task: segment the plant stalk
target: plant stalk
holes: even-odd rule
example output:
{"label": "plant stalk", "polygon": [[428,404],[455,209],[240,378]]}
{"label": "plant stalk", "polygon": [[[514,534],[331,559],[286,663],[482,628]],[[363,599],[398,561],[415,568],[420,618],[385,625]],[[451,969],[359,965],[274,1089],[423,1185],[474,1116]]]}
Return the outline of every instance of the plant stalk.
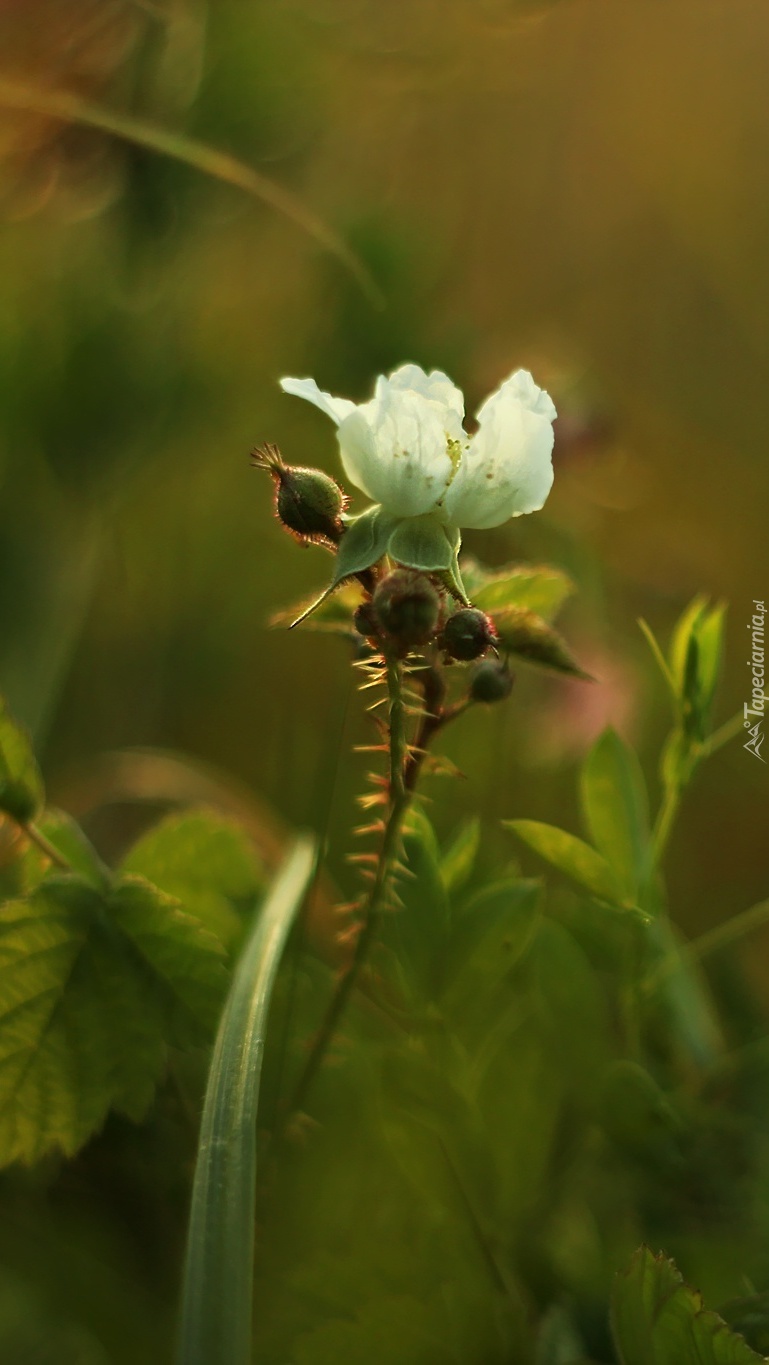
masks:
{"label": "plant stalk", "polygon": [[324,1018],[312,1044],[289,1107],[289,1119],[302,1108],[366,961],[378,928],[399,847],[404,817],[411,799],[413,783],[407,787],[406,774],[408,755],[402,667],[398,659],[386,652],[385,666],[389,703],[389,757],[388,812],[373,881],[363,908],[363,917],[352,958],[342,972]]}

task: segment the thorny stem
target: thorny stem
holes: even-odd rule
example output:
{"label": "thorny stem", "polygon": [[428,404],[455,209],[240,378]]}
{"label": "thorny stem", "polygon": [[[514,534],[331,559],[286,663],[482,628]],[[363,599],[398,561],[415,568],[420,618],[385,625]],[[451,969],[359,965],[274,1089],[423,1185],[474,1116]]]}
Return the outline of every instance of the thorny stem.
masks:
{"label": "thorny stem", "polygon": [[388,811],[373,880],[363,908],[363,917],[352,958],[343,970],[321,1025],[314,1039],[291,1101],[288,1119],[301,1110],[364,965],[372,942],[375,937],[399,847],[403,821],[414,787],[407,787],[405,777],[407,758],[406,716],[401,665],[397,658],[385,651],[385,666],[389,703],[389,764]]}

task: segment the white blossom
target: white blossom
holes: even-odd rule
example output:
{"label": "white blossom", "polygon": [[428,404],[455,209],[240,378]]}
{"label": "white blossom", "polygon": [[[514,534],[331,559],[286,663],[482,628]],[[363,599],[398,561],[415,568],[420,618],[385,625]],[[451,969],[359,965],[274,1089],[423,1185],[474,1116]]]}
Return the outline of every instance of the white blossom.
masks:
{"label": "white blossom", "polygon": [[528,371],[518,370],[484,401],[477,413],[478,429],[471,437],[463,430],[464,396],[445,374],[408,364],[377,380],[373,399],[360,405],[321,391],[313,379],[282,379],[281,388],[316,405],[337,424],[342,465],[349,480],[391,516],[402,520],[431,514],[449,527],[482,529],[497,526],[516,516],[542,508],[553,482],[552,462],[554,406],[548,394],[537,386]]}

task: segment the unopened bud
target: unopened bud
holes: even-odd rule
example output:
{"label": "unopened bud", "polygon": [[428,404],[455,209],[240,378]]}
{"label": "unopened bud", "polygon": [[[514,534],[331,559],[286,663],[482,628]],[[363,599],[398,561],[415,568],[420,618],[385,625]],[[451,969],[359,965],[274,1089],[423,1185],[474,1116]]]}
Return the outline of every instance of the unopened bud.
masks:
{"label": "unopened bud", "polygon": [[438,594],[429,579],[419,572],[404,568],[396,568],[378,583],[373,599],[373,605],[377,620],[386,634],[405,651],[427,644],[434,636],[440,616],[440,602]]}
{"label": "unopened bud", "polygon": [[353,625],[358,634],[367,639],[378,639],[380,628],[376,618],[372,601],[363,601],[356,609],[353,615]]}
{"label": "unopened bud", "polygon": [[329,476],[320,470],[286,465],[283,461],[278,448],[272,445],[266,445],[252,453],[252,462],[257,467],[266,469],[274,479],[276,491],[275,503],[276,513],[283,526],[304,542],[324,542],[336,545],[344,532],[341,516],[346,506],[346,497],[339,485]]}
{"label": "unopened bud", "polygon": [[446,622],[441,633],[440,644],[453,659],[460,661],[470,661],[480,658],[496,641],[496,632],[491,618],[483,612],[474,608],[461,608],[453,613]]}
{"label": "unopened bud", "polygon": [[496,659],[489,659],[481,662],[473,672],[469,691],[471,699],[475,702],[492,703],[504,700],[511,694],[514,678],[506,664]]}

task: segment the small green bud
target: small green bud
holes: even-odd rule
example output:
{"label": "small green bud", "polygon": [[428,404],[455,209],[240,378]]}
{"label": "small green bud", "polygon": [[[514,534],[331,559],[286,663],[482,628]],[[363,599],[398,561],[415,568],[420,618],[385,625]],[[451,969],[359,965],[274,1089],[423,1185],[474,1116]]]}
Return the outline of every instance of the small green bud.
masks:
{"label": "small green bud", "polygon": [[514,679],[506,664],[496,659],[489,659],[481,662],[473,672],[469,688],[470,697],[474,702],[493,703],[504,700],[509,696],[512,690]]}
{"label": "small green bud", "polygon": [[419,572],[405,568],[396,568],[380,581],[376,588],[373,599],[374,612],[383,632],[405,651],[427,644],[433,637],[438,626],[440,613],[440,600],[436,590],[428,578]]}
{"label": "small green bud", "polygon": [[346,497],[339,485],[329,476],[320,470],[285,465],[277,447],[269,444],[253,452],[252,460],[255,467],[266,469],[273,476],[276,491],[275,504],[276,514],[284,527],[302,541],[337,544],[344,530],[341,518],[346,506]]}
{"label": "small green bud", "polygon": [[480,658],[496,641],[496,631],[490,617],[480,610],[473,608],[461,608],[453,613],[445,623],[440,639],[441,646],[451,658],[460,661],[470,661]]}

